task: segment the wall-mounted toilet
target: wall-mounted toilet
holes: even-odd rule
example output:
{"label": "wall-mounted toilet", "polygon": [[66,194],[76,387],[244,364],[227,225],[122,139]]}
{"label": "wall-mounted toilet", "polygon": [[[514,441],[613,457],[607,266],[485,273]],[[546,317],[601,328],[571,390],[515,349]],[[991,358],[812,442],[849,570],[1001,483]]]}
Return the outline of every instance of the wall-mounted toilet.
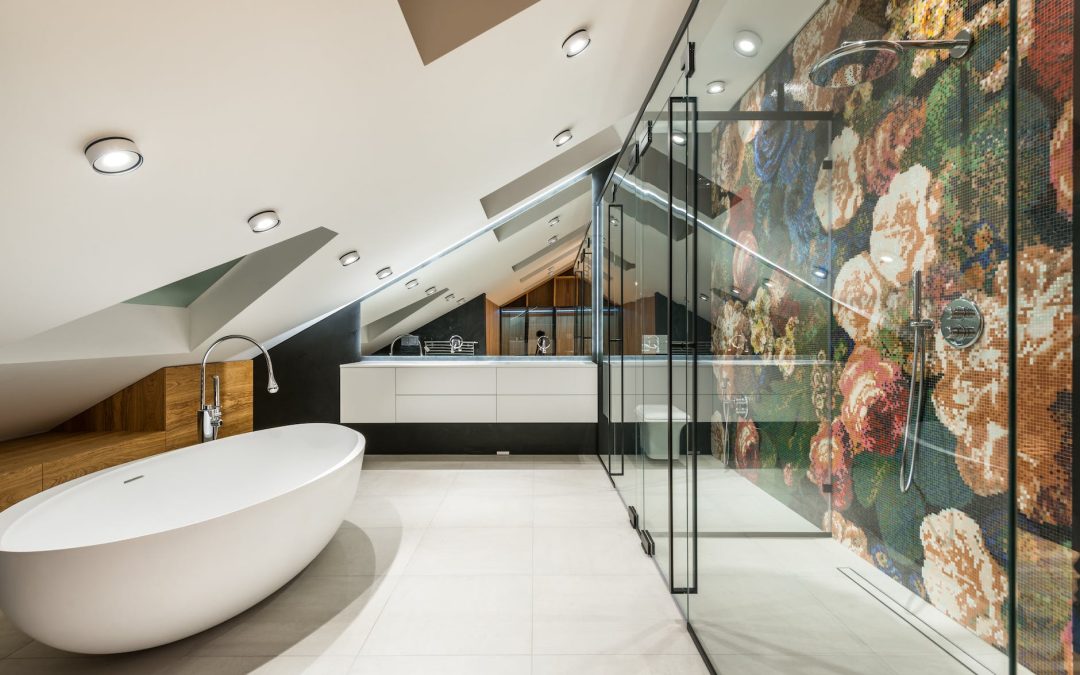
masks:
{"label": "wall-mounted toilet", "polygon": [[[649,459],[666,460],[668,456],[667,441],[668,406],[660,404],[643,404],[636,406],[636,415],[643,424],[639,450]],[[684,428],[689,420],[687,413],[676,406],[670,406],[671,413],[673,448],[675,455],[682,454],[680,439]]]}

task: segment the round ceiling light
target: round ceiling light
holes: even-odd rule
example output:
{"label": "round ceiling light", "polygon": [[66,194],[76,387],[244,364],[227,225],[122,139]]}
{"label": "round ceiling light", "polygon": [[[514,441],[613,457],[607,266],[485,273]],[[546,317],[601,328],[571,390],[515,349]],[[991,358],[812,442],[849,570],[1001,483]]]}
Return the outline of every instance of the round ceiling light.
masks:
{"label": "round ceiling light", "polygon": [[253,215],[248,219],[248,223],[252,231],[256,233],[264,232],[277,227],[280,223],[280,219],[274,210],[266,210]]}
{"label": "round ceiling light", "polygon": [[419,281],[416,279],[412,279],[405,284],[405,288],[410,289],[414,288],[419,285]]}
{"label": "round ceiling light", "polygon": [[733,44],[735,51],[742,56],[751,57],[756,55],[761,45],[761,37],[753,31],[748,30],[744,30],[737,33]]}
{"label": "round ceiling light", "polygon": [[385,267],[379,270],[378,270],[376,274],[377,278],[381,280],[387,278],[393,274],[391,267]]}
{"label": "round ceiling light", "polygon": [[340,256],[339,259],[340,263],[344,266],[350,265],[358,261],[360,257],[357,251],[353,250],[346,253]]}
{"label": "round ceiling light", "polygon": [[429,296],[434,295],[437,291],[437,287],[433,286],[425,290],[425,295]]}
{"label": "round ceiling light", "polygon": [[451,293],[447,295],[446,294],[445,299],[446,301],[450,301],[451,300],[455,297],[453,293]]}
{"label": "round ceiling light", "polygon": [[460,298],[457,300],[457,304],[462,304],[467,300],[464,298]]}
{"label": "round ceiling light", "polygon": [[91,166],[96,172],[107,175],[124,173],[138,168],[143,162],[143,157],[132,140],[122,137],[108,137],[93,141],[84,149],[84,153]]}
{"label": "round ceiling light", "polygon": [[554,226],[560,223],[560,216],[555,216],[548,221],[549,226]]}
{"label": "round ceiling light", "polygon": [[558,237],[556,236],[551,236],[547,241],[548,245],[554,245],[558,242]]}
{"label": "round ceiling light", "polygon": [[553,141],[556,147],[559,147],[569,142],[573,137],[572,133],[570,129],[565,129],[557,134],[553,139]]}
{"label": "round ceiling light", "polygon": [[687,138],[685,132],[675,131],[671,134],[671,139],[674,144],[681,146],[685,146],[687,142]]}
{"label": "round ceiling light", "polygon": [[706,92],[713,95],[723,93],[726,89],[726,82],[719,80],[714,81],[710,82],[706,85]]}
{"label": "round ceiling light", "polygon": [[591,39],[588,33],[585,29],[579,29],[566,38],[562,45],[564,52],[569,59],[580,54],[590,45]]}

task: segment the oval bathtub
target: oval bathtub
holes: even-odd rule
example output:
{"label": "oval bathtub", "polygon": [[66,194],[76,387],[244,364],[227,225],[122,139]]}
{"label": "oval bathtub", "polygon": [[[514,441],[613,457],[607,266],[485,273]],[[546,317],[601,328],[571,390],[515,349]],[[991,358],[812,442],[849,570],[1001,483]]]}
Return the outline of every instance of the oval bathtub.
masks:
{"label": "oval bathtub", "polygon": [[38,641],[60,649],[85,653],[117,653],[153,647],[187,637],[235,616],[280,588],[318,555],[338,529],[357,490],[364,449],[364,437],[348,428],[331,424],[304,424],[254,432],[189,447],[103,470],[44,491],[0,513],[0,609],[16,626]]}

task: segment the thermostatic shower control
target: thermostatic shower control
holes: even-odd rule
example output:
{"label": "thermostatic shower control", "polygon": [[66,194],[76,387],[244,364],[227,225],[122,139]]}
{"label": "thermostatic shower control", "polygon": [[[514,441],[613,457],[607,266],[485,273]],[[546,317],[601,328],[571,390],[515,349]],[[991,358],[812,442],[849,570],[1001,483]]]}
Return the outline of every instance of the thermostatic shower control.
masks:
{"label": "thermostatic shower control", "polygon": [[967,299],[960,298],[952,301],[946,306],[941,317],[940,324],[941,335],[947,343],[956,348],[966,348],[975,343],[983,331],[983,316],[975,303]]}

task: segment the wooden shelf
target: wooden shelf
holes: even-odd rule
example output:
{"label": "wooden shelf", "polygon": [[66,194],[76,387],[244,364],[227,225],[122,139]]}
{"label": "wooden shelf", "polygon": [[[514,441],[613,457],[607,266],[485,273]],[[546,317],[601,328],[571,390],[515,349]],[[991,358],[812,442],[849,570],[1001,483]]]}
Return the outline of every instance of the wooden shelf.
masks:
{"label": "wooden shelf", "polygon": [[[24,438],[0,442],[0,510],[41,491],[84,475],[130,461],[194,444],[198,441],[195,414],[199,404],[199,365],[184,365],[160,369],[63,423],[50,432]],[[213,374],[221,377],[223,423],[219,438],[252,431],[253,421],[252,361],[234,362],[207,364],[208,390]]]}
{"label": "wooden shelf", "polygon": [[56,485],[102,469],[156,454],[166,451],[166,435],[164,431],[148,432],[117,431],[76,433],[64,432],[50,432],[0,443],[0,509],[6,508],[19,501]]}

